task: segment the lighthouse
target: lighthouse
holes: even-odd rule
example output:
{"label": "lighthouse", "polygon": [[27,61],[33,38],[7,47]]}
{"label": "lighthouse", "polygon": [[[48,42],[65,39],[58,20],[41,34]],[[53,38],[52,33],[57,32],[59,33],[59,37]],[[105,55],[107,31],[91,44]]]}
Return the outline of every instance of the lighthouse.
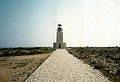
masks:
{"label": "lighthouse", "polygon": [[53,48],[57,49],[58,48],[66,48],[66,43],[63,42],[63,34],[62,30],[64,30],[60,27],[63,25],[59,24],[58,25],[57,34],[56,38],[56,42],[54,43],[53,44]]}

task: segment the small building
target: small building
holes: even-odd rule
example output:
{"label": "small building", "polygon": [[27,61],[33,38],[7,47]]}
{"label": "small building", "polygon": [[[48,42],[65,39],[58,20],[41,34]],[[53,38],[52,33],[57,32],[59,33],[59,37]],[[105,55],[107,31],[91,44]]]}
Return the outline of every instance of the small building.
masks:
{"label": "small building", "polygon": [[66,48],[66,43],[63,42],[63,34],[62,30],[64,30],[60,27],[63,25],[59,24],[58,25],[57,34],[56,38],[56,42],[54,43],[53,44],[53,48],[57,49],[58,48]]}

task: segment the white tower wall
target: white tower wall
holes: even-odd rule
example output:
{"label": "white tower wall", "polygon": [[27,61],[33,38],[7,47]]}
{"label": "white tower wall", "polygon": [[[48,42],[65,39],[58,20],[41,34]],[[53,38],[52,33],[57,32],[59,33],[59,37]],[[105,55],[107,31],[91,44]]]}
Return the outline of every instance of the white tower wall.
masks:
{"label": "white tower wall", "polygon": [[61,24],[58,24],[59,27],[57,31],[56,41],[57,42],[53,43],[53,47],[56,48],[66,48],[66,43],[63,43],[63,34],[61,26]]}
{"label": "white tower wall", "polygon": [[63,43],[63,32],[57,32],[57,37],[56,42],[61,43]]}

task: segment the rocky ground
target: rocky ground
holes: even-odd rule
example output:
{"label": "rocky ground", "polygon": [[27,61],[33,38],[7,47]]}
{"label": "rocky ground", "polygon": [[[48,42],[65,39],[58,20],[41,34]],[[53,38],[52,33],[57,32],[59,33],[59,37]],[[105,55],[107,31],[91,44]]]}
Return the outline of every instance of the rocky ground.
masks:
{"label": "rocky ground", "polygon": [[66,50],[70,51],[68,52],[72,54],[79,59],[84,61],[86,63],[92,66],[93,68],[98,70],[102,72],[105,76],[109,78],[109,80],[113,81],[114,82],[120,82],[120,48],[118,47],[71,47],[73,48],[69,48]]}
{"label": "rocky ground", "polygon": [[49,53],[53,51],[54,49],[50,47],[20,47],[16,48],[0,48],[0,57],[13,56],[20,56],[23,55],[21,56],[25,55],[29,55],[38,54]]}
{"label": "rocky ground", "polygon": [[82,60],[78,60],[77,58],[70,54],[64,49],[59,49],[55,50],[43,64],[38,67],[38,69],[24,82],[110,82],[107,78],[103,76],[104,75],[100,73],[100,72],[89,65],[84,63]]}

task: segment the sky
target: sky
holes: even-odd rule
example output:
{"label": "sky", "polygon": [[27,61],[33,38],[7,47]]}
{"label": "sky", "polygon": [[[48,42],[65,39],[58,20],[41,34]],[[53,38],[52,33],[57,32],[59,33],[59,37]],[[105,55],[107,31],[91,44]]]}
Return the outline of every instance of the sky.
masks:
{"label": "sky", "polygon": [[0,0],[0,47],[43,47],[52,46],[52,45],[54,41],[55,43],[56,39],[57,24],[62,24],[63,31],[64,37],[64,42],[66,42],[67,46],[78,46],[76,47],[83,46],[94,46],[92,47],[99,46],[120,46],[120,0]]}

